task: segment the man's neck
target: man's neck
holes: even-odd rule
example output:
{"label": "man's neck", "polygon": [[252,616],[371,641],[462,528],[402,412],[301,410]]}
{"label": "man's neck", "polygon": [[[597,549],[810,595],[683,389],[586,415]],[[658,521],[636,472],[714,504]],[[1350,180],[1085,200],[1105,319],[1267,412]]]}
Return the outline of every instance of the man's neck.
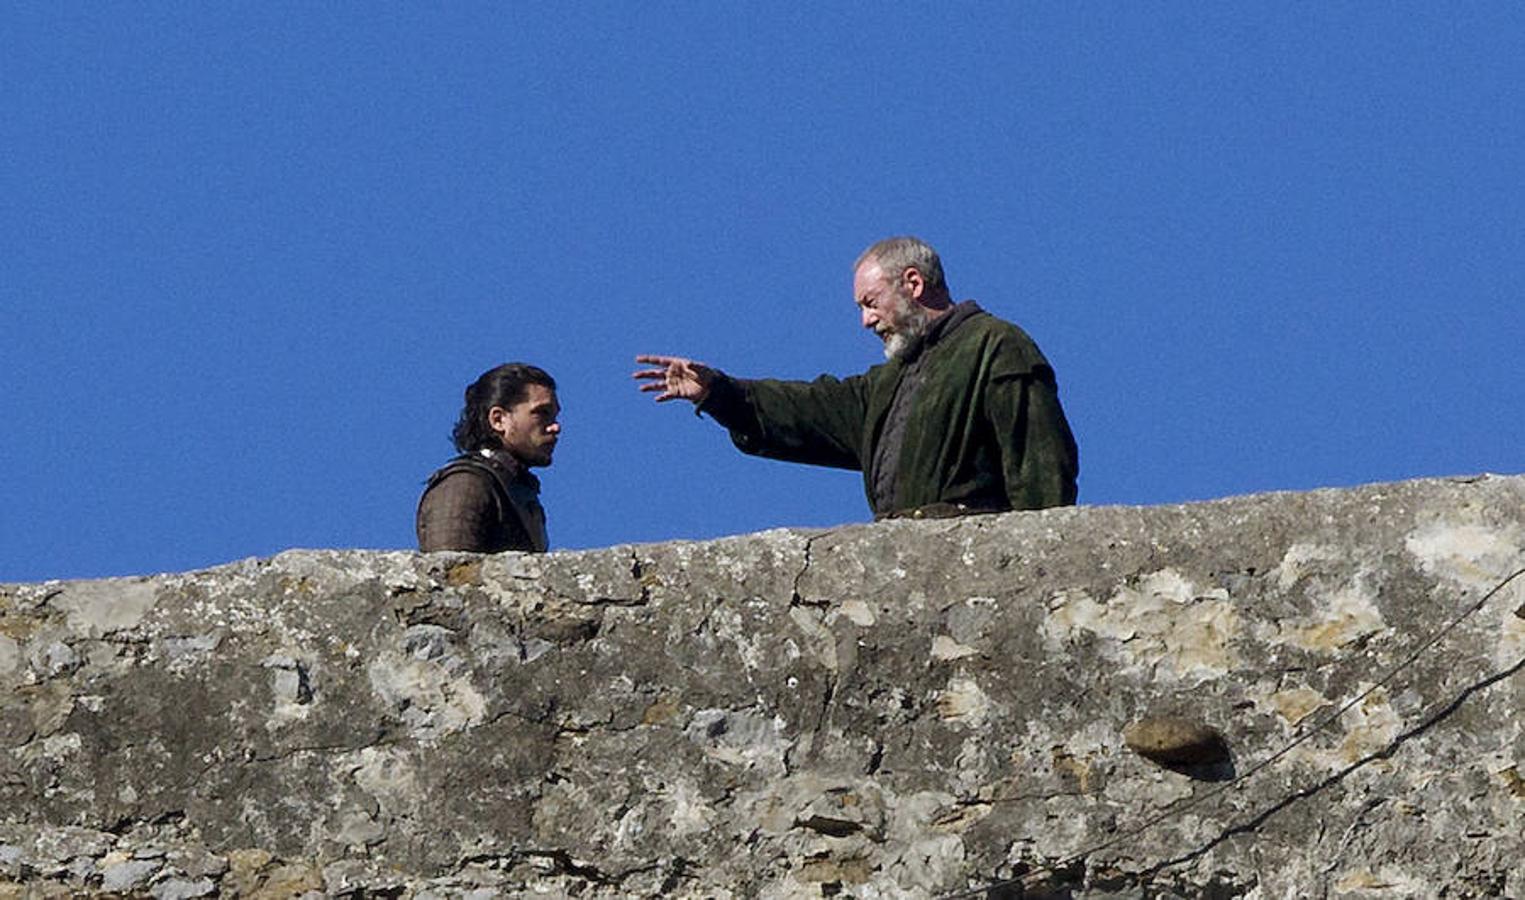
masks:
{"label": "man's neck", "polygon": [[925,312],[929,321],[933,321],[950,312],[954,306],[950,296],[945,293],[939,296],[924,298],[917,301]]}

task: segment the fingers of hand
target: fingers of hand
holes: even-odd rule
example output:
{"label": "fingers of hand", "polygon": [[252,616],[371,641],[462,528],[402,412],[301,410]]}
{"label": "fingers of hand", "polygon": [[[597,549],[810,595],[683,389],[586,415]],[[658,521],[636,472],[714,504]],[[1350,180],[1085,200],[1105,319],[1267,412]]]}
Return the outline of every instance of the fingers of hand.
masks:
{"label": "fingers of hand", "polygon": [[659,393],[655,400],[660,403],[676,399],[689,399],[697,395],[709,371],[703,366],[683,358],[658,355],[643,355],[636,356],[636,362],[659,367],[638,370],[632,373],[632,377],[641,382],[638,389],[643,392]]}

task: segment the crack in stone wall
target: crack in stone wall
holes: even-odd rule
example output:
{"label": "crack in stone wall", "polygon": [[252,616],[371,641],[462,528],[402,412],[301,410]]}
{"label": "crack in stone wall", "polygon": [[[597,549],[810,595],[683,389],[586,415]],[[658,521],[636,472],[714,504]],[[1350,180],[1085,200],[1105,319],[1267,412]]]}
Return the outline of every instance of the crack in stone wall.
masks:
{"label": "crack in stone wall", "polygon": [[[1525,895],[1525,702],[1525,590],[1511,585],[1389,683],[1360,695],[1525,559],[1525,478],[1489,475],[1146,508],[1089,508],[798,531],[540,556],[296,551],[198,572],[84,582],[0,585],[0,896],[497,896],[520,893],[593,897],[996,896],[1023,890],[1096,898],[1124,893],[1260,897]],[[1181,717],[1223,735],[1229,756],[1215,767],[1160,766],[1126,749],[1123,729],[1148,716]],[[1326,727],[1241,784],[1230,780],[1359,696]]]}

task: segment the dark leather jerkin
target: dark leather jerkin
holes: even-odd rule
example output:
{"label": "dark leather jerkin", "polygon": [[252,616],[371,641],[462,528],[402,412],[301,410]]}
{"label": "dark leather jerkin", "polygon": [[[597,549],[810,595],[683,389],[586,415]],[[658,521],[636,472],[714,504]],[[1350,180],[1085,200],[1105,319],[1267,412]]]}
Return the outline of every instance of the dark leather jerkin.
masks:
{"label": "dark leather jerkin", "polygon": [[[503,469],[476,455],[463,455],[452,460],[431,475],[426,486],[425,493],[449,475],[463,471],[470,471],[486,475],[497,507],[499,529],[489,542],[488,552],[500,552],[504,550],[529,548],[536,552],[544,552],[547,548],[543,526],[537,528],[532,513],[522,508],[514,498],[514,492]],[[538,501],[532,498],[528,502],[538,507]],[[540,522],[545,520],[541,511]]]}

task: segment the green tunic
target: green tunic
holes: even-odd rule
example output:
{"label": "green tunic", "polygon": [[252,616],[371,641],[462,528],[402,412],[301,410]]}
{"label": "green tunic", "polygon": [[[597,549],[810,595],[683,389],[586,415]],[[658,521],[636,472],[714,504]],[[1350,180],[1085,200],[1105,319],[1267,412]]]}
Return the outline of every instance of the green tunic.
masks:
{"label": "green tunic", "polygon": [[865,490],[876,517],[931,511],[1034,509],[1075,503],[1078,450],[1060,404],[1053,370],[1032,340],[1021,329],[968,304],[954,322],[919,349],[922,380],[909,404],[898,403],[899,414],[906,415],[903,442],[894,479],[893,501],[875,504],[873,461],[901,380],[913,362],[898,357],[845,380],[823,375],[812,382],[723,379],[703,408],[729,429],[735,445],[745,453],[776,459],[864,471]]}

